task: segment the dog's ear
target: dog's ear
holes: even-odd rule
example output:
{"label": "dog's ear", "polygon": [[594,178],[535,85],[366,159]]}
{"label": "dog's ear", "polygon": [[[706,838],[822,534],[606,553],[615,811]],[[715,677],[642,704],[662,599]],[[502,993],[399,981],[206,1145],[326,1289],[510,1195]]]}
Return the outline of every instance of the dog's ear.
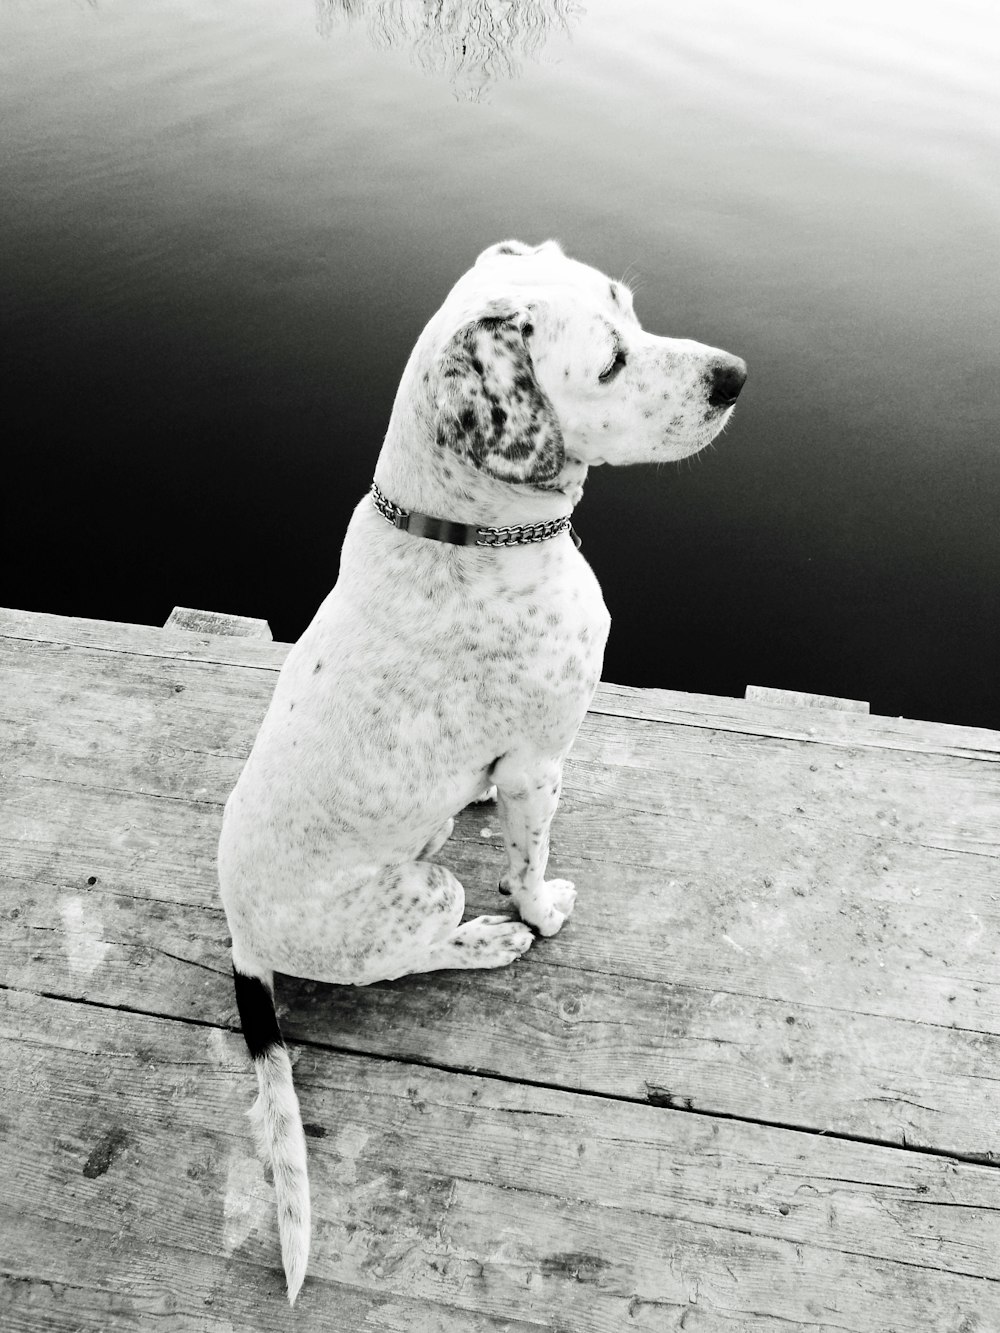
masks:
{"label": "dog's ear", "polygon": [[436,441],[499,480],[537,485],[554,479],[564,467],[565,453],[561,430],[552,404],[539,386],[526,341],[532,330],[528,313],[494,306],[490,312],[459,329],[439,355],[435,421]]}
{"label": "dog's ear", "polygon": [[476,266],[496,259],[500,257],[535,255],[544,252],[553,252],[563,257],[564,253],[559,242],[553,239],[546,240],[538,245],[531,245],[515,239],[509,239],[490,246],[479,254],[476,261]]}
{"label": "dog's ear", "polygon": [[499,257],[510,256],[522,256],[533,252],[535,248],[515,239],[510,239],[492,245],[480,253],[476,261],[476,265]]}

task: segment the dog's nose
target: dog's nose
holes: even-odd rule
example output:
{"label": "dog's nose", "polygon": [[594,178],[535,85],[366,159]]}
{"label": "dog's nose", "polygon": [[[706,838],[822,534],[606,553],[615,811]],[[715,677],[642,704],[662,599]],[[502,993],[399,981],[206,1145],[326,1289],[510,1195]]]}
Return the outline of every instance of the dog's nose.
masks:
{"label": "dog's nose", "polygon": [[741,359],[733,358],[732,360],[720,363],[713,367],[708,376],[709,386],[708,403],[714,407],[729,407],[736,401],[747,378],[747,366]]}

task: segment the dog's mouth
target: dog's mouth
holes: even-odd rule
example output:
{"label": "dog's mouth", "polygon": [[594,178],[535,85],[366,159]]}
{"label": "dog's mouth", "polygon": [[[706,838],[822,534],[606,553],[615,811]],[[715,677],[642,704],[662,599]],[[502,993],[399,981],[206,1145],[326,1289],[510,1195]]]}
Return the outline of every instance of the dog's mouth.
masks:
{"label": "dog's mouth", "polygon": [[667,435],[663,440],[664,458],[670,461],[677,461],[690,457],[706,448],[720,435],[727,425],[733,410],[731,406],[727,408],[707,408],[700,423],[685,431]]}
{"label": "dog's mouth", "polygon": [[711,406],[706,410],[704,420],[707,428],[709,428],[713,435],[725,427],[735,410],[735,403],[727,406]]}
{"label": "dog's mouth", "polygon": [[705,443],[709,443],[720,435],[727,428],[735,409],[733,404],[727,407],[711,408],[706,412],[704,432]]}

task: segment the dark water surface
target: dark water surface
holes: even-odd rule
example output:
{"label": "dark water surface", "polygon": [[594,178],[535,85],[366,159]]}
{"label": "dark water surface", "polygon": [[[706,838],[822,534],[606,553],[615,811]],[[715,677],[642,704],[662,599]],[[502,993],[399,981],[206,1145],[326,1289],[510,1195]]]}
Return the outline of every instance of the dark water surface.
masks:
{"label": "dark water surface", "polygon": [[576,521],[614,617],[606,679],[739,696],[748,682],[867,699],[877,712],[1000,727],[1000,614],[997,609],[1000,478],[1000,30],[992,3],[818,3],[656,0],[371,2],[0,0],[0,235],[7,473],[0,603],[42,611],[161,624],[175,603],[267,618],[277,638],[296,638],[334,580],[348,513],[368,484],[401,369],[420,328],[480,249],[503,237],[560,238],[569,253],[634,282],[645,327],[723,346],[747,358],[752,376],[728,433],[707,453],[673,468],[595,469]]}

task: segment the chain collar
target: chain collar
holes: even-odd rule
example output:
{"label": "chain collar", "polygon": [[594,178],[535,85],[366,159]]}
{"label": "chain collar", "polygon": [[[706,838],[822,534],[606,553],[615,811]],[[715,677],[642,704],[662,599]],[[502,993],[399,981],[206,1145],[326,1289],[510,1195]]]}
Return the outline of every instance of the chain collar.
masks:
{"label": "chain collar", "polygon": [[374,482],[371,491],[373,505],[384,518],[398,529],[414,535],[455,545],[494,548],[502,548],[546,541],[568,530],[578,549],[581,543],[571,524],[570,516],[533,524],[505,527],[482,527],[445,520],[405,510],[388,500]]}

